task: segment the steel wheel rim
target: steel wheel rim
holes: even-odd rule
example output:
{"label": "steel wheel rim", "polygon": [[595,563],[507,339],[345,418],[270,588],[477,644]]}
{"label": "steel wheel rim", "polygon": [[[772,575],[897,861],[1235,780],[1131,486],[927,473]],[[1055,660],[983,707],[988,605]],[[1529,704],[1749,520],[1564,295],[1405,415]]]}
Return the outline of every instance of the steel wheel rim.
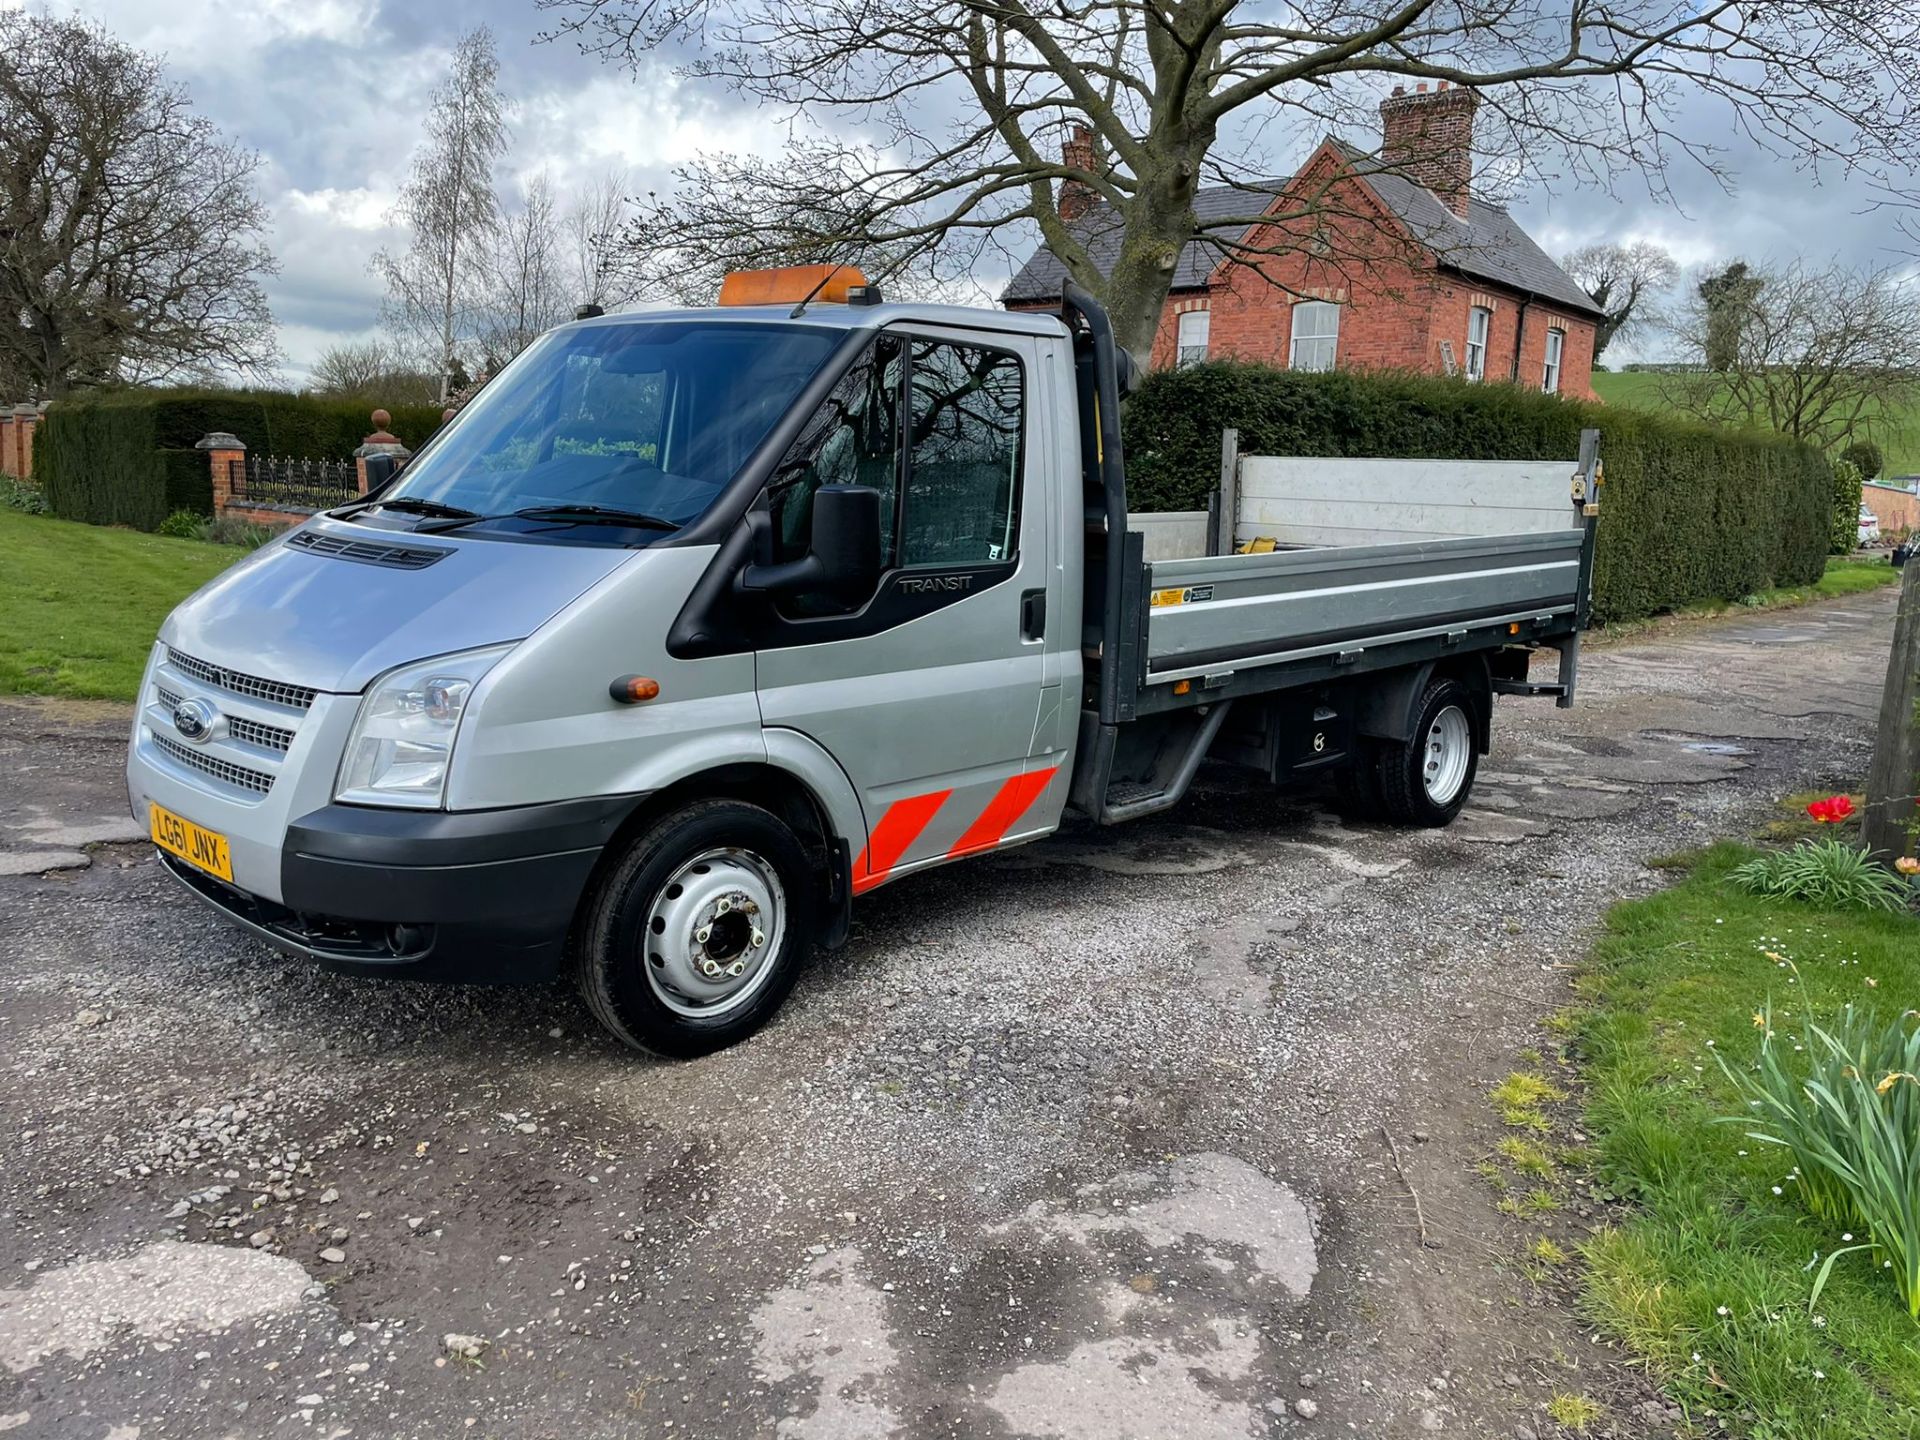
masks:
{"label": "steel wheel rim", "polygon": [[656,892],[648,910],[643,941],[642,967],[654,996],[672,1012],[685,1018],[710,1018],[734,1012],[748,1003],[767,983],[784,938],[785,896],[776,870],[764,857],[740,847],[718,847],[701,852],[678,866]]}
{"label": "steel wheel rim", "polygon": [[1448,705],[1435,716],[1426,735],[1422,758],[1424,791],[1429,801],[1438,806],[1448,805],[1457,797],[1464,784],[1471,756],[1471,730],[1465,713],[1458,705]]}

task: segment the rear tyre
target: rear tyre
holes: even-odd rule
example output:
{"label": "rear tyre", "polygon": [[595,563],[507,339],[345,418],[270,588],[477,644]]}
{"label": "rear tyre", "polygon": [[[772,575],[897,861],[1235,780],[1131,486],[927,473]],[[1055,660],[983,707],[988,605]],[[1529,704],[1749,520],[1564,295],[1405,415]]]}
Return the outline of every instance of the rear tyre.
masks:
{"label": "rear tyre", "polygon": [[816,889],[803,847],[784,823],[758,806],[730,799],[689,805],[652,823],[611,865],[590,901],[578,948],[577,983],[591,1011],[610,1032],[635,1049],[666,1058],[687,1058],[711,1053],[746,1038],[767,1021],[783,1002],[812,946],[816,923]]}
{"label": "rear tyre", "polygon": [[1478,701],[1472,689],[1456,680],[1438,678],[1428,686],[1417,707],[1409,741],[1383,745],[1377,767],[1382,800],[1387,815],[1400,824],[1439,828],[1452,822],[1469,796],[1478,765],[1474,718]]}

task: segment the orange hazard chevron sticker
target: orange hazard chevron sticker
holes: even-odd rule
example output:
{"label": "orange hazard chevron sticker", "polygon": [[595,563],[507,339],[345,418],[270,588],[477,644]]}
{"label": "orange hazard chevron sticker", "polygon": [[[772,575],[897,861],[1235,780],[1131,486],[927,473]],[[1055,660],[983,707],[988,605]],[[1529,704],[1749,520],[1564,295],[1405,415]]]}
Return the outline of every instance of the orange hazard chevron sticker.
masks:
{"label": "orange hazard chevron sticker", "polygon": [[894,867],[951,794],[951,789],[900,799],[890,805],[871,832],[869,843],[854,862],[852,887],[856,895],[883,883]]}
{"label": "orange hazard chevron sticker", "polygon": [[996,846],[1045,789],[1056,772],[1056,769],[1023,773],[1010,779],[1000,788],[981,815],[968,829],[948,852],[948,859]]}
{"label": "orange hazard chevron sticker", "polygon": [[[900,861],[953,793],[948,789],[902,799],[891,804],[873,828],[868,845],[860,853],[852,866],[852,891],[859,895],[887,881]],[[1058,769],[1020,773],[1003,783],[981,814],[940,859],[952,859],[996,847],[1047,787]]]}

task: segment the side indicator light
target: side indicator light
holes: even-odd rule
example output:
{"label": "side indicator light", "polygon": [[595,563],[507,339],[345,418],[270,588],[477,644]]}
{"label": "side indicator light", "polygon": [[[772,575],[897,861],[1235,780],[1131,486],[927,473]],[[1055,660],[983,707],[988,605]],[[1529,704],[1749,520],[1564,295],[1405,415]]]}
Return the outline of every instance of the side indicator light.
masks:
{"label": "side indicator light", "polygon": [[611,698],[617,702],[625,704],[636,704],[649,701],[659,696],[661,688],[657,680],[637,675],[626,675],[613,680],[608,688]]}
{"label": "side indicator light", "polygon": [[1521,627],[1518,623],[1510,623],[1508,629],[1510,635],[1519,635]]}
{"label": "side indicator light", "polygon": [[1175,683],[1173,687],[1173,693],[1176,695],[1185,695],[1191,692],[1191,680],[1180,680]]}

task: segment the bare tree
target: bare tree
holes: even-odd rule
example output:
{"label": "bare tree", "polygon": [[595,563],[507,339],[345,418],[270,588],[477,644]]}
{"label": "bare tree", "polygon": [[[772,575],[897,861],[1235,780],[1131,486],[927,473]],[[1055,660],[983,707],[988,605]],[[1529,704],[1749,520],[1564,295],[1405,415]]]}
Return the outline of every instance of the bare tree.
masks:
{"label": "bare tree", "polygon": [[[1920,13],[1908,0],[1618,1],[1602,5],[1541,0],[1291,0],[1089,0],[1073,5],[1000,0],[536,0],[585,51],[634,67],[691,51],[680,72],[774,107],[793,138],[783,156],[710,155],[680,169],[675,193],[643,201],[632,234],[662,281],[713,256],[860,260],[881,275],[931,263],[951,275],[1037,233],[1077,282],[1101,294],[1127,347],[1147,350],[1182,247],[1198,234],[1235,263],[1314,238],[1279,226],[1239,239],[1239,221],[1313,214],[1332,194],[1275,197],[1200,233],[1192,204],[1197,188],[1272,174],[1266,143],[1275,127],[1297,139],[1369,121],[1387,85],[1446,81],[1479,97],[1483,135],[1518,179],[1530,174],[1594,181],[1644,174],[1657,188],[1675,156],[1713,169],[1721,159],[1701,135],[1677,131],[1719,105],[1734,127],[1783,158],[1836,160],[1871,174],[1905,173],[1920,72]],[[1061,215],[1062,189],[1083,186],[1113,211],[1112,263],[1096,265],[1083,231]],[[1071,160],[1064,150],[1079,125],[1091,142]]]}
{"label": "bare tree", "polygon": [[1601,244],[1586,246],[1567,255],[1561,261],[1562,268],[1583,288],[1606,315],[1597,326],[1593,354],[1596,361],[1613,340],[1628,341],[1661,323],[1660,297],[1678,282],[1681,267],[1665,249],[1644,240],[1631,245]]}
{"label": "bare tree", "polygon": [[272,321],[261,280],[276,268],[261,239],[268,215],[252,189],[259,158],[223,139],[210,121],[193,113],[185,90],[167,81],[159,62],[83,22],[9,10],[0,14],[0,318],[0,376],[13,396],[58,397],[77,387],[112,381],[161,381],[209,373],[261,373],[276,360]]}
{"label": "bare tree", "polygon": [[551,326],[569,317],[576,302],[572,299],[565,263],[566,237],[548,177],[542,172],[526,182],[519,208],[503,216],[495,231],[487,260],[486,297],[475,333],[489,371],[511,358]]}
{"label": "bare tree", "polygon": [[373,268],[387,288],[386,319],[393,328],[430,348],[440,375],[439,398],[444,400],[452,384],[458,344],[470,322],[484,272],[484,257],[500,216],[492,168],[507,145],[506,100],[498,85],[498,61],[491,31],[483,25],[459,38],[450,74],[433,95],[427,123],[427,142],[415,155],[409,181],[400,194],[399,215],[412,232],[408,250],[399,254],[383,250],[374,257]]}
{"label": "bare tree", "polygon": [[627,262],[618,241],[627,216],[630,183],[625,171],[615,168],[605,172],[578,191],[567,208],[563,221],[566,277],[576,305],[592,304],[610,310],[636,299],[644,280]]}
{"label": "bare tree", "polygon": [[316,392],[327,395],[365,399],[383,405],[432,403],[438,396],[439,375],[409,367],[400,347],[377,337],[364,342],[347,342],[325,350],[310,370],[310,383]]}
{"label": "bare tree", "polygon": [[[1837,265],[1819,269],[1796,263],[1771,270],[1742,269],[1736,299],[1728,300],[1726,289],[1699,288],[1676,320],[1675,334],[1700,369],[1666,377],[1663,387],[1672,403],[1701,419],[1767,428],[1828,449],[1903,422],[1902,414],[1920,398],[1920,283],[1889,270],[1855,270]],[[1709,355],[1725,363],[1723,369],[1706,368]]]}

